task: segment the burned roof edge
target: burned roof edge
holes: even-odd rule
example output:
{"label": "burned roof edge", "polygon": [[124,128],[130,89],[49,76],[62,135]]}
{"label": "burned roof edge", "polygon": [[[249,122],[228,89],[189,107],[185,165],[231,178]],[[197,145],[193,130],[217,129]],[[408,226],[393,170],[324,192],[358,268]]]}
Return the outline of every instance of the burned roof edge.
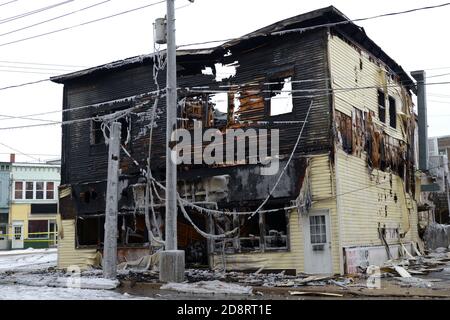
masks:
{"label": "burned roof edge", "polygon": [[[116,61],[90,68],[66,74],[58,76],[51,77],[50,80],[56,83],[63,84],[69,81],[99,73],[113,70],[134,65],[142,64],[147,61],[153,61],[153,59],[156,55],[156,53],[149,54],[145,54]],[[177,50],[177,57],[197,56],[210,55],[215,51],[212,49],[190,49],[186,50]],[[165,49],[160,52],[164,53]]]}

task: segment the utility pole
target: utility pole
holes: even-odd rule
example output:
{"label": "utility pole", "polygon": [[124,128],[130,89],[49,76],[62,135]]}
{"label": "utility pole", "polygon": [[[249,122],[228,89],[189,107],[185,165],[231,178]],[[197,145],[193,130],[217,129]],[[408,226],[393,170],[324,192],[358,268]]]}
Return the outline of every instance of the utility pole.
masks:
{"label": "utility pole", "polygon": [[166,19],[167,27],[167,88],[166,86],[167,97],[166,101],[167,121],[166,137],[167,141],[166,152],[166,203],[165,226],[165,249],[160,255],[160,282],[184,282],[185,260],[185,255],[183,250],[177,250],[177,216],[178,212],[177,201],[177,169],[175,159],[172,159],[172,152],[171,145],[172,135],[176,128],[178,99],[177,98],[177,73],[175,25],[175,0],[167,0],[167,15]]}
{"label": "utility pole", "polygon": [[118,186],[119,170],[120,154],[121,132],[121,123],[115,121],[111,126],[109,142],[108,174],[106,203],[106,209],[104,242],[103,261],[103,277],[109,279],[116,279],[117,273],[117,252],[118,200]]}

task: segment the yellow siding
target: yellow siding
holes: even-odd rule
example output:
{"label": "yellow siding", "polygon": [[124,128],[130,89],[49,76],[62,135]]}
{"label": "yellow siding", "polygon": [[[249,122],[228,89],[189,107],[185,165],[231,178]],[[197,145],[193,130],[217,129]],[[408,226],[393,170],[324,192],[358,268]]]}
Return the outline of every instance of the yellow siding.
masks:
{"label": "yellow siding", "polygon": [[329,155],[326,155],[312,158],[311,163],[311,179],[313,199],[313,203],[312,210],[317,210],[328,209],[330,214],[332,247],[333,272],[337,274],[340,273],[339,238],[339,227],[335,195],[334,173],[332,170]]}
{"label": "yellow siding", "polygon": [[39,215],[33,216],[30,214],[31,210],[31,204],[11,204],[10,215],[10,223],[9,234],[13,234],[12,226],[12,222],[17,221],[23,221],[23,229],[24,239],[28,239],[28,222],[35,220],[57,220],[57,215]]}
{"label": "yellow siding", "polygon": [[58,245],[58,267],[64,269],[73,266],[77,266],[82,269],[86,268],[93,265],[98,265],[98,257],[97,253],[95,249],[83,249],[81,250],[75,249],[75,220],[62,220],[59,226],[60,239]]}
{"label": "yellow siding", "polygon": [[[402,179],[396,175],[376,170],[371,173],[368,168],[365,154],[360,158],[348,155],[343,150],[337,150],[337,163],[339,175],[337,179],[341,194],[339,203],[342,216],[342,246],[359,246],[382,245],[378,232],[379,224],[388,228],[399,228],[400,233],[407,232],[404,242],[417,241],[417,214],[416,207],[413,201],[407,200]],[[398,243],[398,240],[392,239],[389,243]],[[392,188],[390,182],[392,178]],[[397,195],[397,201],[394,200]]]}
{"label": "yellow siding", "polygon": [[[289,221],[290,243],[290,252],[284,252],[246,253],[226,256],[226,265],[228,270],[234,270],[257,269],[263,267],[266,269],[294,269],[298,272],[304,272],[304,242],[303,223],[299,215],[297,210],[291,210]],[[333,257],[333,268],[334,272],[339,273],[339,248],[337,242],[338,235],[336,209],[335,201],[333,198],[334,187],[329,160],[329,155],[323,155],[311,158],[311,185],[313,200],[313,205],[312,210],[317,210],[328,209],[330,212],[331,228],[333,243],[332,251]],[[214,267],[222,268],[222,256],[216,255],[213,262]]]}
{"label": "yellow siding", "polygon": [[[385,90],[386,96],[389,95],[395,98],[398,112],[402,111],[406,104],[404,97],[399,87],[397,87],[398,83],[387,76],[386,67],[381,63],[376,61],[363,51],[357,49],[337,36],[330,36],[329,42],[330,62],[331,76],[333,80],[334,98],[335,109],[352,117],[352,111],[356,108],[367,112],[371,111],[375,112],[374,122],[382,127],[387,134],[394,138],[401,140],[405,140],[403,135],[404,127],[398,115],[397,118],[397,129],[391,128],[389,124],[389,106],[386,102],[386,125],[379,121],[378,110],[377,88]],[[342,90],[346,88],[359,88],[355,90]],[[362,61],[362,69],[360,69],[360,61]]]}

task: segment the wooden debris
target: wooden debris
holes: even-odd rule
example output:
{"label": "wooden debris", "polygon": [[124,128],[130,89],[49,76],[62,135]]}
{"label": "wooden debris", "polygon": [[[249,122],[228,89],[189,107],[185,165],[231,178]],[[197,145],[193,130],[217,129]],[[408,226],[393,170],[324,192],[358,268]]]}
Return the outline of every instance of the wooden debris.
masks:
{"label": "wooden debris", "polygon": [[343,294],[339,294],[322,292],[305,292],[293,291],[289,291],[290,295],[297,296],[307,296],[309,295],[314,296],[318,296],[335,297],[341,297],[345,296]]}
{"label": "wooden debris", "polygon": [[394,265],[393,267],[398,274],[403,278],[410,278],[412,277],[410,273],[404,268],[399,266]]}

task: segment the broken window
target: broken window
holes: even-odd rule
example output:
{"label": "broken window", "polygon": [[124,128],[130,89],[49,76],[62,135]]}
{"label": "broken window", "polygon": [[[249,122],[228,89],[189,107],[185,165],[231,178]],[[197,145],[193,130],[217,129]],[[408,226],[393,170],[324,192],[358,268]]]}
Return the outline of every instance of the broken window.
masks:
{"label": "broken window", "polygon": [[278,115],[291,113],[293,110],[292,80],[292,77],[288,77],[286,78],[280,78],[271,80],[270,89],[270,116],[274,116]]}
{"label": "broken window", "polygon": [[[103,133],[102,127],[103,121],[99,120],[91,120],[91,145],[100,145],[105,143],[105,135],[109,138],[109,131],[107,127],[105,129],[105,133]],[[125,145],[129,142],[129,135],[131,120],[129,116],[125,116],[117,120],[117,122],[121,123],[121,143]],[[96,115],[99,117],[106,114]],[[119,111],[120,110],[115,110],[110,113]]]}
{"label": "broken window", "polygon": [[247,216],[241,216],[237,215],[230,219],[225,219],[228,223],[219,223],[215,220],[215,230],[223,232],[232,230],[235,228],[239,228],[239,237],[232,239],[228,239],[225,241],[215,241],[215,249],[217,253],[221,253],[224,248],[226,252],[250,252],[259,251],[261,252],[273,250],[288,250],[288,214],[282,211],[279,212],[263,213],[257,214],[250,218]]}
{"label": "broken window", "polygon": [[265,233],[265,248],[269,250],[272,249],[287,249],[287,219],[286,214],[282,211],[266,214],[265,215],[264,223]]}
{"label": "broken window", "polygon": [[184,98],[183,107],[181,111],[182,125],[184,129],[190,130],[194,129],[196,122],[201,123],[204,128],[208,128],[214,126],[214,113],[213,104],[209,102],[210,98],[206,95],[197,96],[187,97]]}
{"label": "broken window", "polygon": [[379,116],[379,120],[384,123],[386,122],[386,101],[385,94],[382,90],[378,90],[378,104]]}
{"label": "broken window", "polygon": [[337,137],[340,144],[341,144],[342,148],[346,153],[351,154],[353,149],[353,141],[352,118],[343,113],[336,111],[336,117]]}
{"label": "broken window", "polygon": [[105,217],[78,217],[77,222],[76,230],[77,234],[77,246],[95,246],[99,247],[103,243],[104,239],[104,229]]}
{"label": "broken window", "polygon": [[389,97],[389,110],[390,122],[390,126],[395,129],[397,128],[397,112],[396,101],[394,97],[390,96]]}

